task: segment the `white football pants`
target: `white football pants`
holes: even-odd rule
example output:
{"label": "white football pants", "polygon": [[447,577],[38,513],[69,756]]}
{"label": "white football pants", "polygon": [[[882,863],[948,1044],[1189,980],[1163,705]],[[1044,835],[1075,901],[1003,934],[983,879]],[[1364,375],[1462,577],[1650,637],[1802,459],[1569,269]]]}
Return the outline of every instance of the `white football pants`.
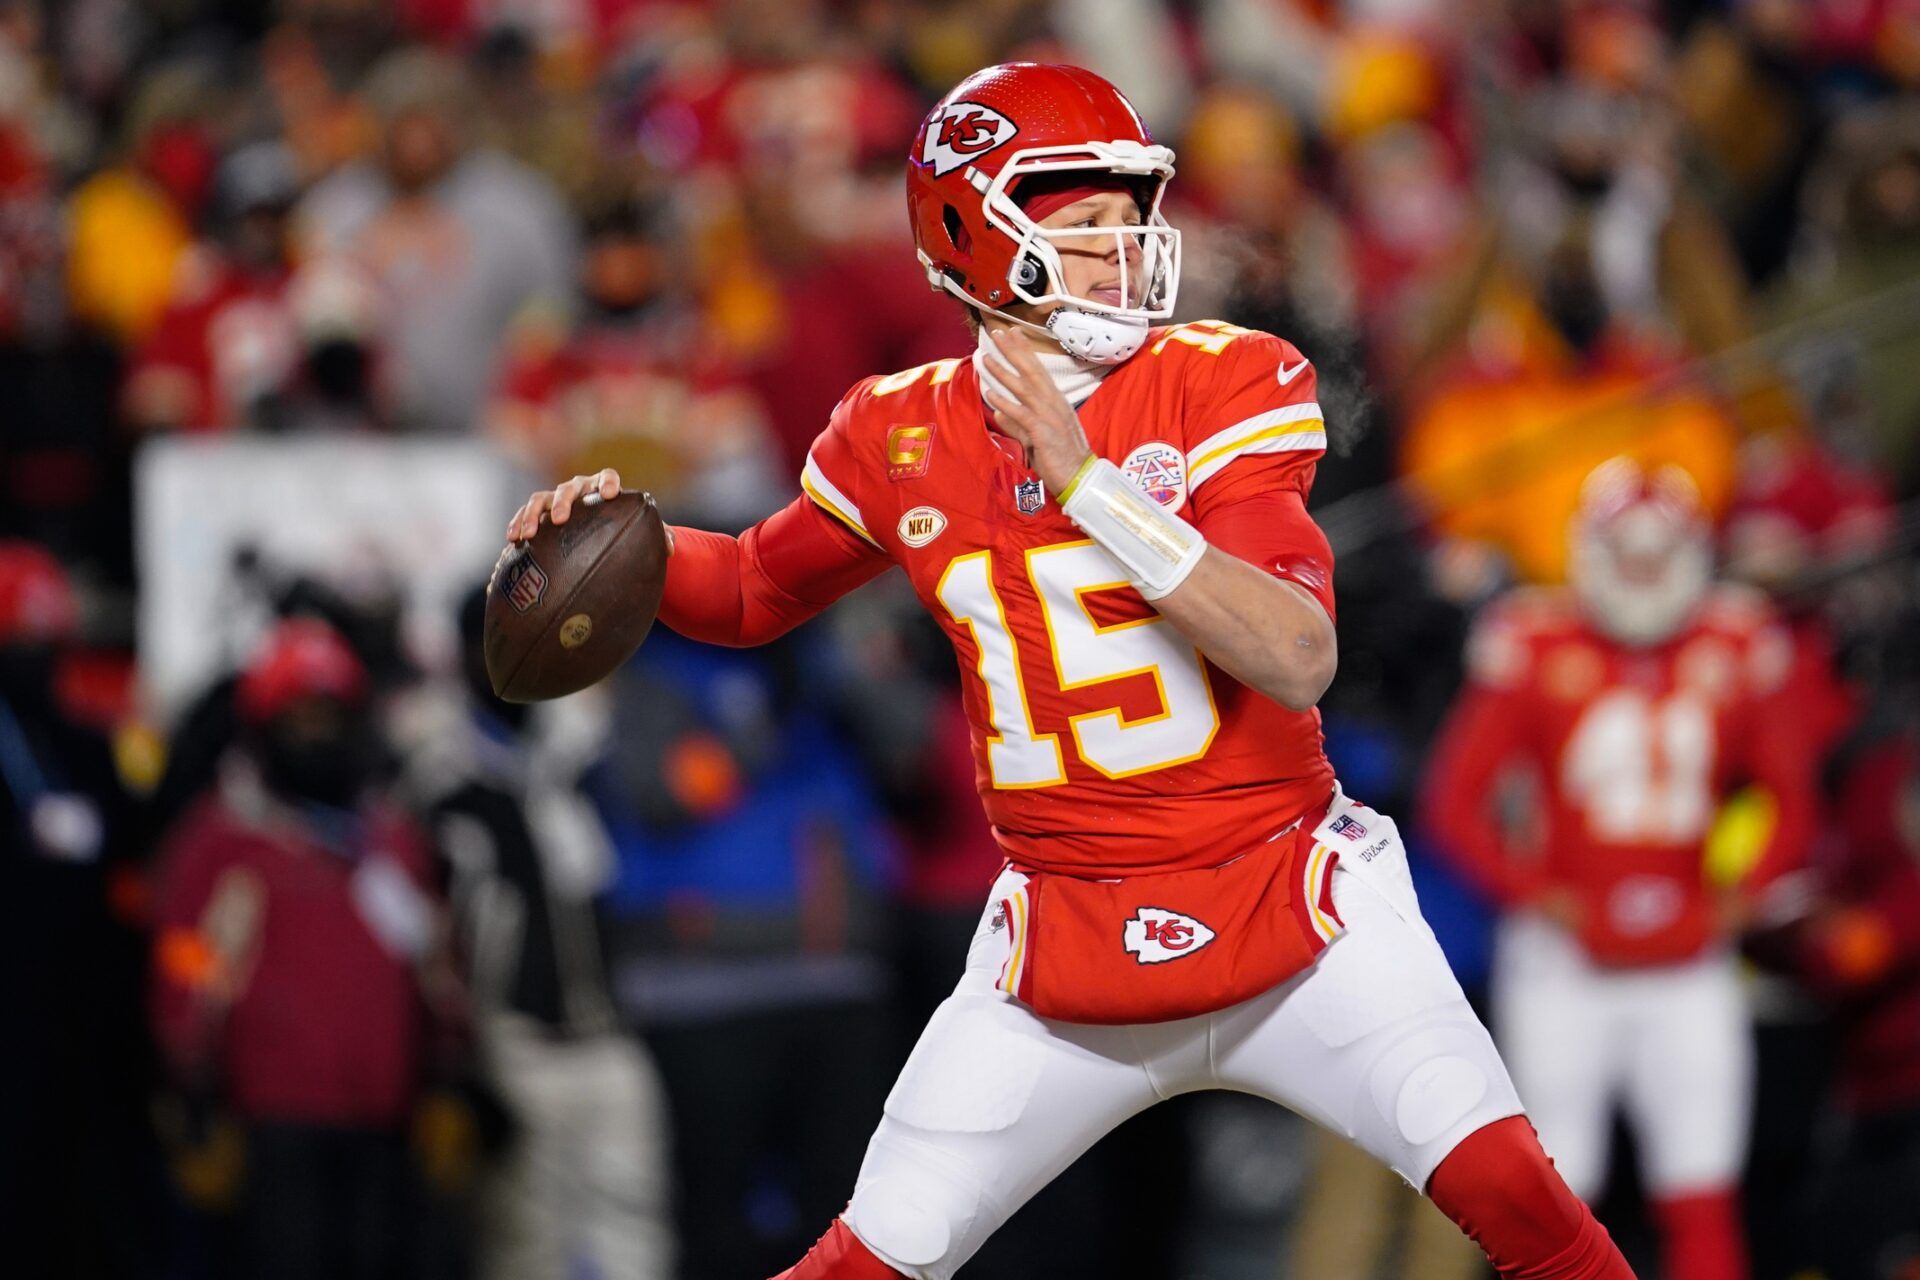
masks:
{"label": "white football pants", "polygon": [[1737,1183],[1744,1162],[1752,1108],[1754,1053],[1751,1024],[1733,955],[1715,950],[1682,964],[1611,970],[1594,964],[1567,930],[1536,915],[1517,914],[1500,926],[1492,978],[1493,1015],[1508,1064],[1544,1147],[1575,1194],[1589,1200],[1604,1188],[1614,1108],[1623,1107],[1639,1152],[1642,1181],[1659,1198],[1723,1189]]}
{"label": "white football pants", "polygon": [[[991,928],[992,906],[984,913],[959,984],[933,1015],[885,1105],[844,1220],[881,1260],[917,1280],[946,1280],[1033,1194],[1121,1121],[1163,1099],[1199,1089],[1231,1089],[1267,1097],[1348,1138],[1419,1188],[1458,1142],[1485,1125],[1522,1110],[1491,1040],[1464,997],[1418,908],[1398,834],[1368,867],[1340,865],[1333,878],[1334,902],[1347,927],[1311,968],[1262,995],[1215,1013],[1172,1022],[1131,1026],[1093,1026],[1044,1020],[994,988],[1013,930]],[[1010,890],[997,884],[990,905]]]}

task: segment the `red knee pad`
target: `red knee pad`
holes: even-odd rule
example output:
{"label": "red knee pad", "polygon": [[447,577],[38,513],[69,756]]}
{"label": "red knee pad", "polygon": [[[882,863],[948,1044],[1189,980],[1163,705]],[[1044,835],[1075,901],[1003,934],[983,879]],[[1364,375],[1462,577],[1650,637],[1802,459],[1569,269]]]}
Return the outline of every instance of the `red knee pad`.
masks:
{"label": "red knee pad", "polygon": [[1482,1248],[1503,1280],[1634,1280],[1629,1266],[1587,1207],[1569,1190],[1542,1149],[1530,1123],[1521,1115],[1491,1123],[1467,1137],[1443,1160],[1429,1180],[1428,1195],[1438,1207]]}
{"label": "red knee pad", "polygon": [[1665,1274],[1695,1280],[1747,1280],[1749,1268],[1737,1197],[1730,1188],[1702,1193],[1655,1200],[1652,1210],[1661,1232]]}
{"label": "red knee pad", "polygon": [[777,1276],[773,1280],[904,1280],[902,1275],[873,1255],[841,1219],[836,1219],[828,1231],[798,1264]]}

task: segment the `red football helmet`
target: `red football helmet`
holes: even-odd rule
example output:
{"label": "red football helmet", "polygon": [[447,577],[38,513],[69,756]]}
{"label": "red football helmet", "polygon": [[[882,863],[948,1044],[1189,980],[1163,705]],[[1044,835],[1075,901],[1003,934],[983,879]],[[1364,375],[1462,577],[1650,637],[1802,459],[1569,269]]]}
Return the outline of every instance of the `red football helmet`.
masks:
{"label": "red football helmet", "polygon": [[1596,626],[1627,644],[1654,644],[1672,635],[1693,616],[1713,582],[1712,528],[1692,477],[1676,466],[1664,466],[1649,472],[1624,456],[1605,463],[1587,478],[1571,531],[1570,577],[1577,596]]}
{"label": "red football helmet", "polygon": [[[1071,354],[1098,361],[1121,360],[1138,348],[1148,322],[1172,315],[1179,275],[1179,235],[1159,212],[1165,185],[1173,173],[1173,151],[1156,143],[1132,106],[1110,82],[1080,67],[1012,62],[984,69],[962,81],[932,110],[917,134],[907,169],[908,206],[918,255],[934,288],[952,293],[974,308],[1000,315],[1008,304],[1057,305],[1045,328]],[[1042,229],[1019,202],[1018,184],[1038,174],[1087,173],[1091,183],[1118,181],[1132,188],[1143,218],[1140,226]],[[1124,271],[1118,304],[1066,294],[1057,246],[1109,238],[1123,261],[1140,261],[1139,283]]]}

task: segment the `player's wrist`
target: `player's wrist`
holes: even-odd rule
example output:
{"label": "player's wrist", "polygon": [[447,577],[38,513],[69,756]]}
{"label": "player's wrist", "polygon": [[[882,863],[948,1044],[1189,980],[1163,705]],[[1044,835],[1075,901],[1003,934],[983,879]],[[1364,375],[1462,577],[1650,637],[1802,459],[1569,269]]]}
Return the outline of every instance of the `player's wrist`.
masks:
{"label": "player's wrist", "polygon": [[1079,464],[1074,468],[1067,483],[1058,490],[1057,499],[1063,508],[1071,499],[1092,467],[1100,460],[1098,455],[1089,450]]}
{"label": "player's wrist", "polygon": [[1162,599],[1180,586],[1205,554],[1207,543],[1200,531],[1177,515],[1162,508],[1133,485],[1115,464],[1096,455],[1081,465],[1060,500],[1061,509],[1071,521],[1120,563],[1134,586],[1150,601]]}

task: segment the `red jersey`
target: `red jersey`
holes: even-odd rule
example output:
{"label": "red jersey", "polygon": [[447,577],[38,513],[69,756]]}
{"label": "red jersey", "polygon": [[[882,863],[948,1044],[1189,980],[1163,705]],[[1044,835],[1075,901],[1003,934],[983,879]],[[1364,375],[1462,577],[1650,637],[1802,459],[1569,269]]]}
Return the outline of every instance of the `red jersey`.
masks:
{"label": "red jersey", "polygon": [[[1289,711],[1215,667],[1128,584],[1116,561],[1073,526],[1025,464],[1018,444],[989,427],[972,360],[952,359],[861,382],[843,399],[809,454],[802,476],[806,495],[870,551],[899,564],[954,645],[960,664],[979,792],[1002,849],[1017,865],[1045,871],[1136,873],[1218,866],[1324,806],[1333,788],[1317,711]],[[1293,346],[1269,335],[1209,321],[1153,330],[1139,353],[1113,369],[1077,410],[1091,445],[1161,503],[1201,528],[1213,545],[1307,588],[1332,615],[1331,552],[1304,507],[1325,437],[1312,368]]]}
{"label": "red jersey", "polygon": [[[1523,906],[1551,890],[1571,891],[1578,901],[1580,939],[1597,962],[1623,965],[1674,962],[1699,953],[1717,934],[1704,870],[1704,843],[1722,800],[1743,780],[1766,787],[1777,806],[1773,832],[1744,889],[1755,891],[1803,855],[1813,825],[1812,753],[1785,711],[1783,693],[1792,661],[1791,641],[1760,598],[1722,587],[1681,632],[1655,647],[1627,647],[1594,629],[1565,590],[1519,592],[1489,609],[1469,645],[1470,681],[1436,749],[1426,786],[1430,828],[1467,875],[1505,907]],[[1495,794],[1515,765],[1528,767],[1536,779],[1538,856],[1518,856],[1496,813]]]}

